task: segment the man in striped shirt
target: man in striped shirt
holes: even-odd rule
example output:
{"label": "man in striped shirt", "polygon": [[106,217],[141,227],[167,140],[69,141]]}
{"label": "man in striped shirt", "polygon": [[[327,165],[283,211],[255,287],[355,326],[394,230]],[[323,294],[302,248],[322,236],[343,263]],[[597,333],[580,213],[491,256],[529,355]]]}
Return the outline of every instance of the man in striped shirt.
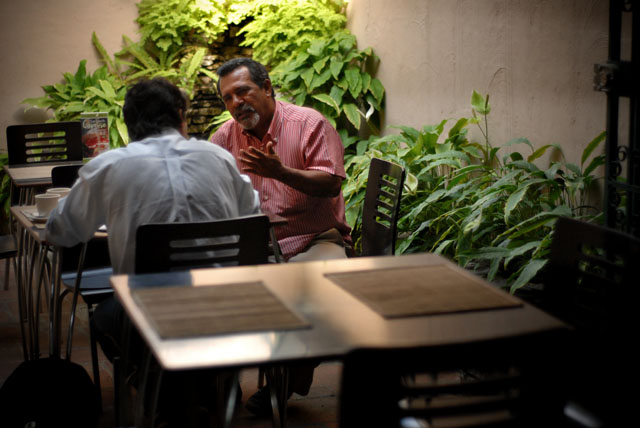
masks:
{"label": "man in striped shirt", "polygon": [[[312,109],[275,100],[275,94],[267,71],[262,64],[247,58],[236,58],[225,63],[218,70],[218,90],[233,119],[224,124],[212,137],[212,142],[229,150],[235,158],[239,169],[248,175],[259,194],[262,211],[284,217],[288,224],[276,228],[278,243],[284,257],[288,262],[345,258],[347,249],[351,246],[350,226],[346,223],[344,201],[341,190],[342,182],[345,178],[344,161],[344,148],[338,133],[320,113]],[[291,370],[290,390],[303,395],[307,395],[312,379],[313,370]],[[251,410],[261,410],[251,406],[252,396],[247,407]],[[268,399],[268,392],[258,391],[264,396]]]}

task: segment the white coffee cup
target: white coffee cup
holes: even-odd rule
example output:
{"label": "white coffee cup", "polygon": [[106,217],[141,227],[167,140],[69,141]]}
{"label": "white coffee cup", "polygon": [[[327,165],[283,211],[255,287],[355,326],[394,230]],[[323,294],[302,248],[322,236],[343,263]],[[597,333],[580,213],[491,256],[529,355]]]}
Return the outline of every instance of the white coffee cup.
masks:
{"label": "white coffee cup", "polygon": [[35,196],[36,206],[38,215],[43,217],[49,215],[51,211],[55,208],[60,198],[60,194],[50,193],[43,193]]}
{"label": "white coffee cup", "polygon": [[47,189],[47,193],[52,194],[58,194],[61,198],[65,196],[69,193],[71,189],[67,187],[59,187],[57,188],[53,188]]}

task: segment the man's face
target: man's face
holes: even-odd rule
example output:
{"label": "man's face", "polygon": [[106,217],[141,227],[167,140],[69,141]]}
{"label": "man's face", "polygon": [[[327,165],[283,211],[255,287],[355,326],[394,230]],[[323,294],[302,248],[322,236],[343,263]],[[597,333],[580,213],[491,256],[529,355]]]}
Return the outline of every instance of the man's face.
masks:
{"label": "man's face", "polygon": [[234,119],[246,130],[253,130],[260,125],[261,127],[268,126],[273,113],[273,100],[271,96],[271,86],[269,80],[265,81],[264,87],[261,88],[251,80],[249,70],[245,67],[239,67],[225,76],[220,78],[220,93],[226,107],[229,111]]}

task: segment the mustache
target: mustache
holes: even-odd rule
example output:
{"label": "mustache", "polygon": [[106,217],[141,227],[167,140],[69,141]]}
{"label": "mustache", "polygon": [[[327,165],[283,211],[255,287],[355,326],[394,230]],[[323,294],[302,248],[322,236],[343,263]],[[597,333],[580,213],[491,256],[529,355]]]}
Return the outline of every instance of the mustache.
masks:
{"label": "mustache", "polygon": [[256,113],[256,111],[254,108],[247,104],[243,105],[237,109],[236,108],[235,114],[250,113]]}

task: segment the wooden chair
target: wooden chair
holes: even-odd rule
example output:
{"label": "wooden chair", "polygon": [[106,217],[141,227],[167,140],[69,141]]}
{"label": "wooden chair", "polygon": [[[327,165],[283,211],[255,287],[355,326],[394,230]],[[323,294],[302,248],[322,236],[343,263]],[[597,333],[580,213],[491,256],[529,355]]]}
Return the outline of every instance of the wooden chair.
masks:
{"label": "wooden chair", "polygon": [[401,197],[405,178],[405,170],[400,166],[374,157],[371,161],[365,195],[362,218],[362,231],[361,235],[362,245],[361,256],[390,255],[395,254],[396,229]]}
{"label": "wooden chair", "polygon": [[633,404],[625,401],[626,395],[620,393],[628,383],[627,373],[635,371],[635,364],[638,354],[630,339],[637,334],[638,316],[637,318],[638,287],[640,275],[640,239],[624,233],[594,224],[569,218],[559,218],[556,223],[551,245],[548,264],[545,268],[543,307],[554,315],[574,326],[576,330],[571,347],[573,363],[570,370],[572,387],[568,409],[579,419],[589,418],[594,425],[624,426],[623,416],[630,414]]}
{"label": "wooden chair", "polygon": [[[361,349],[350,353],[344,361],[339,406],[340,428],[363,427],[526,427],[557,426],[562,419],[563,391],[561,379],[562,367],[561,356],[563,332],[548,332],[538,334],[468,343],[433,346],[423,348]],[[544,352],[550,348],[560,354]]]}
{"label": "wooden chair", "polygon": [[8,126],[6,130],[9,165],[52,163],[64,161],[82,161],[81,122],[54,122],[50,123],[15,125]]}

